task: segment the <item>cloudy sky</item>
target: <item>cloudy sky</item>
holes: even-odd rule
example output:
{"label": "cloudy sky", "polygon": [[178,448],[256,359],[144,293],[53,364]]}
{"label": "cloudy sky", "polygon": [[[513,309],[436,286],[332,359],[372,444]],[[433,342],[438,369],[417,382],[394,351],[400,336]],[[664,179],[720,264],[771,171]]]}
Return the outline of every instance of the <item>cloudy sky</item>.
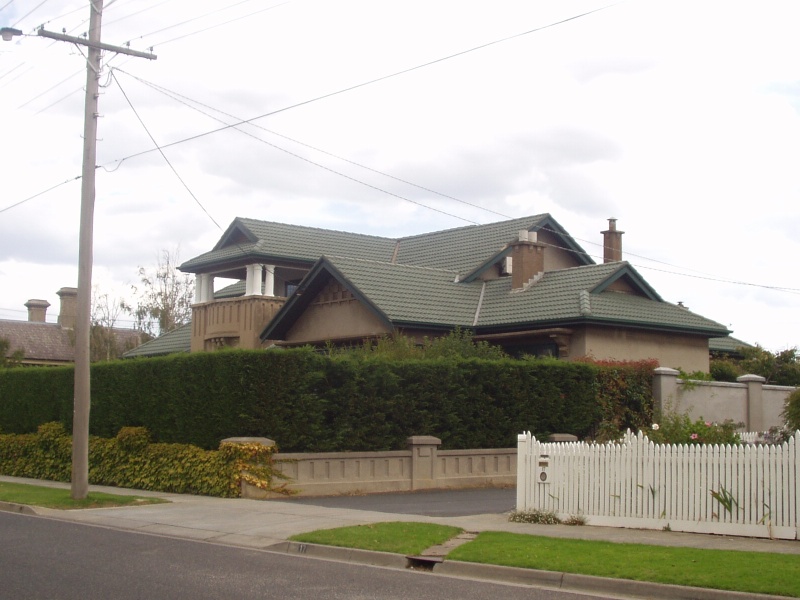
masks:
{"label": "cloudy sky", "polygon": [[[624,232],[623,254],[667,301],[678,302],[731,328],[734,336],[774,351],[800,345],[800,206],[800,38],[796,30],[800,6],[790,1],[628,0],[614,4],[595,0],[394,1],[342,0],[105,0],[102,41],[158,54],[155,61],[105,53],[101,84],[93,283],[113,297],[128,296],[139,266],[152,267],[160,250],[178,251],[183,261],[210,249],[233,218],[239,216],[393,237],[548,212],[593,255],[602,256],[600,233],[612,216]],[[89,3],[81,0],[0,0],[0,25],[21,29],[26,36],[0,44],[1,186],[0,201],[0,319],[25,319],[28,298],[48,299],[50,322],[58,315],[58,288],[76,285],[85,62],[75,45],[37,37],[36,27],[80,36],[88,27]]]}

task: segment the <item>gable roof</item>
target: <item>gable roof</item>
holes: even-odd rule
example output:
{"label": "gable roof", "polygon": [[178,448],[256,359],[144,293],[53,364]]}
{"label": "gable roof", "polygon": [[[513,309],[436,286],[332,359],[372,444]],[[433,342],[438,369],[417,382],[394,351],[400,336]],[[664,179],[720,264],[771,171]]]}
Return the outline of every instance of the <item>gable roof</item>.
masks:
{"label": "gable roof", "polygon": [[[338,257],[323,257],[314,266],[295,293],[265,328],[260,339],[282,339],[318,293],[332,279],[339,281],[362,303],[389,325],[441,328],[464,327],[480,333],[584,324],[615,325],[719,336],[728,334],[727,328],[678,306],[663,301],[628,262],[618,262],[584,266],[546,272],[537,281],[520,290],[512,290],[510,278],[481,281],[458,281],[456,271]],[[635,293],[625,293],[608,289],[612,283],[624,278]]]}
{"label": "gable roof", "polygon": [[482,225],[457,228],[398,239],[396,263],[454,270],[466,276],[499,260],[510,251],[509,243],[518,239],[519,231],[524,230],[535,232],[545,230],[554,234],[558,238],[561,247],[573,252],[579,264],[594,264],[588,255],[548,213]]}
{"label": "gable roof", "polygon": [[199,273],[225,265],[244,264],[248,262],[291,262],[312,265],[325,253],[353,255],[368,259],[390,261],[396,242],[388,238],[242,218],[236,218],[223,235],[213,250],[185,262],[179,267],[181,271]]}

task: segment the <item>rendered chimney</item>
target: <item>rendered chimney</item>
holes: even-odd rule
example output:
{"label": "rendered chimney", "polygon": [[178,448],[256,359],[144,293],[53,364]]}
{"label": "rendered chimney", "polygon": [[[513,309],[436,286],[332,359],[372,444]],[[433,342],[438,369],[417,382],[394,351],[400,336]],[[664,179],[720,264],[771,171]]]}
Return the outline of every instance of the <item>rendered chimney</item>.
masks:
{"label": "rendered chimney", "polygon": [[537,233],[524,230],[519,232],[519,240],[511,244],[512,250],[511,254],[512,262],[512,289],[521,289],[532,279],[538,274],[544,272],[544,250],[545,246],[537,241]]}
{"label": "rendered chimney", "polygon": [[601,232],[603,235],[604,257],[604,263],[615,262],[622,261],[622,234],[625,232],[616,230],[616,223],[617,219],[613,218],[608,218],[609,226],[608,230]]}
{"label": "rendered chimney", "polygon": [[42,323],[46,322],[46,313],[47,309],[50,305],[48,301],[40,299],[31,299],[24,304],[28,310],[28,321]]}
{"label": "rendered chimney", "polygon": [[57,293],[60,298],[60,312],[58,318],[58,324],[62,327],[68,329],[74,329],[77,318],[77,288],[67,287],[62,287]]}

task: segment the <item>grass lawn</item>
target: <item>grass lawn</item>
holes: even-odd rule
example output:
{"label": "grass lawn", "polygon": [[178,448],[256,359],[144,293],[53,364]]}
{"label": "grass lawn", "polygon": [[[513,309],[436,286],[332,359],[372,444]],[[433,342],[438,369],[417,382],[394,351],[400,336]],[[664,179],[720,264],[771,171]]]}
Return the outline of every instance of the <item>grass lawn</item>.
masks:
{"label": "grass lawn", "polygon": [[[455,548],[446,559],[661,583],[717,589],[800,597],[800,555],[696,549],[551,538],[529,535],[498,532],[483,532],[473,541]],[[298,541],[414,555],[459,533],[460,529],[430,524],[414,523],[380,523],[371,525],[318,531],[293,537]]]}
{"label": "grass lawn", "polygon": [[322,530],[294,536],[290,540],[301,542],[387,552],[409,555],[417,555],[427,548],[440,544],[464,531],[455,527],[431,524],[400,522],[387,522],[374,524],[346,527],[328,530]]}
{"label": "grass lawn", "polygon": [[58,509],[75,509],[129,506],[168,502],[164,499],[135,496],[109,494],[97,492],[90,492],[87,498],[82,500],[72,500],[69,489],[45,487],[33,485],[4,482],[0,482],[0,501]]}

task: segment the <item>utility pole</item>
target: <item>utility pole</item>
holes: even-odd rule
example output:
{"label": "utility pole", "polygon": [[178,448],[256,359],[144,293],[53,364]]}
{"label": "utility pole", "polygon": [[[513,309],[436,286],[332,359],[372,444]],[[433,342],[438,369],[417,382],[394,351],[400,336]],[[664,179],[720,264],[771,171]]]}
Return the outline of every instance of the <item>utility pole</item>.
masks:
{"label": "utility pole", "polygon": [[[101,70],[101,49],[155,60],[157,56],[101,43],[101,29],[103,0],[90,0],[90,20],[88,40],[46,31],[42,28],[37,31],[38,36],[69,42],[87,47],[87,68],[84,125],[78,272],[77,318],[75,326],[74,403],[73,415],[71,493],[72,499],[85,499],[88,494],[88,461],[89,417],[91,401],[90,362],[91,296],[93,258],[93,221],[95,196],[96,147],[99,91],[99,81]],[[2,27],[3,39],[19,35],[20,31]]]}

